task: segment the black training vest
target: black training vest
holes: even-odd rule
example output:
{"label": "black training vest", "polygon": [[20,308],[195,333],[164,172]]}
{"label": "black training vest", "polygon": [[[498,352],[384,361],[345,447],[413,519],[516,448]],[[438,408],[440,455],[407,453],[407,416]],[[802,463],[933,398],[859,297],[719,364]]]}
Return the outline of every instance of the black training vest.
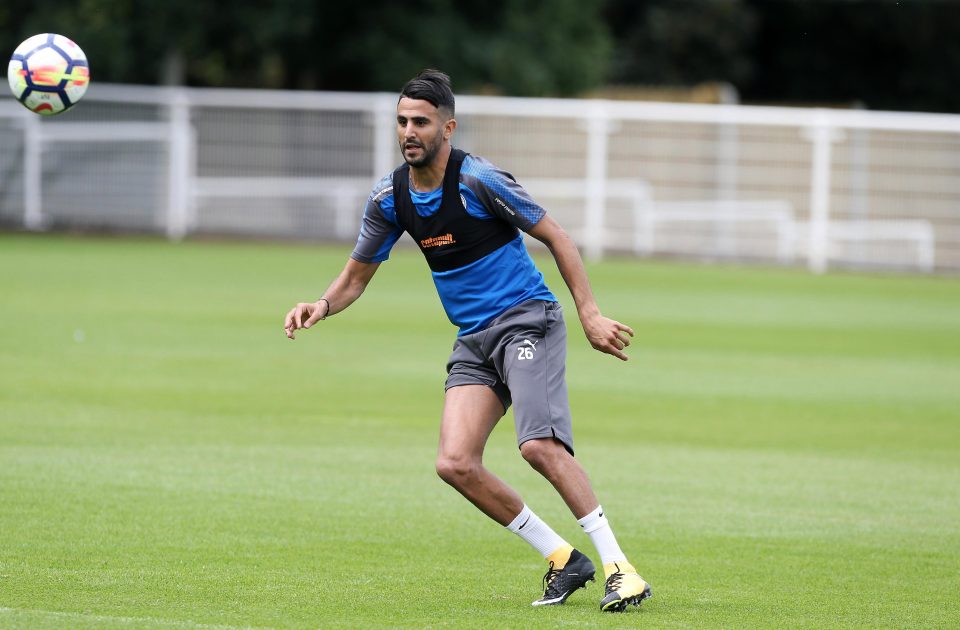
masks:
{"label": "black training vest", "polygon": [[476,261],[515,239],[519,232],[516,228],[501,220],[481,220],[470,215],[467,211],[459,190],[460,169],[466,153],[458,149],[452,149],[443,179],[441,204],[437,212],[428,217],[422,217],[417,213],[409,193],[409,165],[405,163],[393,172],[393,193],[397,223],[408,232],[422,251],[432,271],[439,272],[455,269]]}

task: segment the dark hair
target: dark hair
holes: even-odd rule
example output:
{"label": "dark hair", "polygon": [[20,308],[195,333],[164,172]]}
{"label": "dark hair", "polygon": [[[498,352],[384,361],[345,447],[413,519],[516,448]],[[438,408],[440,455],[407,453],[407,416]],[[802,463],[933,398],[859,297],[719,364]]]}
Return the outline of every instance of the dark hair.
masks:
{"label": "dark hair", "polygon": [[406,83],[402,89],[400,97],[407,97],[413,99],[427,101],[439,109],[446,108],[452,117],[455,112],[455,101],[452,90],[449,76],[439,70],[431,69],[424,69]]}

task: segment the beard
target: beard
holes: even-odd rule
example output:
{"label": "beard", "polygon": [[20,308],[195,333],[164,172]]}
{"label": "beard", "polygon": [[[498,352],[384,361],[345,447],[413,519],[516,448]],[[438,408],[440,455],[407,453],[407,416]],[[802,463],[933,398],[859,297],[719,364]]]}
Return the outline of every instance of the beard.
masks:
{"label": "beard", "polygon": [[[406,163],[412,167],[420,167],[429,166],[434,160],[440,149],[442,135],[438,134],[434,141],[425,143],[416,141],[404,142],[400,143],[401,152]],[[407,152],[409,148],[420,148],[420,155],[414,158],[408,157]]]}

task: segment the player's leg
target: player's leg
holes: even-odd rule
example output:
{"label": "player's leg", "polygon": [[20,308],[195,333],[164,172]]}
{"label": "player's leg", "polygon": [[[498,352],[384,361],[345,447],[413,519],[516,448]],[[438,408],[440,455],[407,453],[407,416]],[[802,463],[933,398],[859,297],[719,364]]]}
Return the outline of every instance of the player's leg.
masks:
{"label": "player's leg", "polygon": [[502,367],[506,382],[512,392],[518,440],[521,452],[526,461],[553,485],[597,548],[607,580],[606,592],[601,604],[602,610],[622,610],[629,603],[637,604],[651,594],[650,588],[627,560],[592,489],[588,476],[573,454],[572,423],[565,379],[566,349],[566,332],[561,310],[558,305],[547,304],[543,310],[540,326],[530,326],[514,335],[505,337],[506,345]]}
{"label": "player's leg", "polygon": [[629,603],[637,605],[652,594],[652,589],[629,562],[620,547],[606,517],[593,492],[588,476],[580,464],[561,442],[551,437],[526,441],[519,449],[528,463],[551,483],[569,507],[583,529],[590,537],[600,556],[606,579],[605,593],[601,603],[602,611],[623,611]]}
{"label": "player's leg", "polygon": [[578,519],[587,515],[599,505],[586,472],[564,444],[554,437],[529,439],[520,445],[520,453],[526,461],[552,484],[571,511]]}
{"label": "player's leg", "polygon": [[439,476],[453,487],[485,514],[522,538],[537,550],[549,563],[549,568],[544,578],[546,583],[545,594],[534,605],[562,604],[572,592],[594,578],[594,565],[558,535],[529,508],[515,491],[483,466],[482,455],[488,437],[505,410],[504,405],[493,389],[485,385],[474,385],[453,386],[447,390],[441,427],[439,448],[436,466]]}
{"label": "player's leg", "polygon": [[488,437],[504,412],[503,405],[492,389],[484,385],[463,385],[448,389],[446,393],[440,432],[440,439],[436,467],[438,475],[466,498],[485,514],[505,527],[519,514],[523,507],[523,501],[517,493],[482,465],[482,456]]}

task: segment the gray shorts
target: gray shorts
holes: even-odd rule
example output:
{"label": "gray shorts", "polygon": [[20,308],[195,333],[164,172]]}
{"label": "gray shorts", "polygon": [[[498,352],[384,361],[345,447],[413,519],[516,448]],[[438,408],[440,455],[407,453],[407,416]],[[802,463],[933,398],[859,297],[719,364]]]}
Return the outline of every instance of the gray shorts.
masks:
{"label": "gray shorts", "polygon": [[572,424],[565,379],[566,331],[561,306],[555,302],[531,300],[509,309],[479,332],[458,337],[447,365],[446,389],[463,385],[483,384],[494,390],[506,410],[513,403],[518,446],[531,439],[555,437],[573,454]]}

